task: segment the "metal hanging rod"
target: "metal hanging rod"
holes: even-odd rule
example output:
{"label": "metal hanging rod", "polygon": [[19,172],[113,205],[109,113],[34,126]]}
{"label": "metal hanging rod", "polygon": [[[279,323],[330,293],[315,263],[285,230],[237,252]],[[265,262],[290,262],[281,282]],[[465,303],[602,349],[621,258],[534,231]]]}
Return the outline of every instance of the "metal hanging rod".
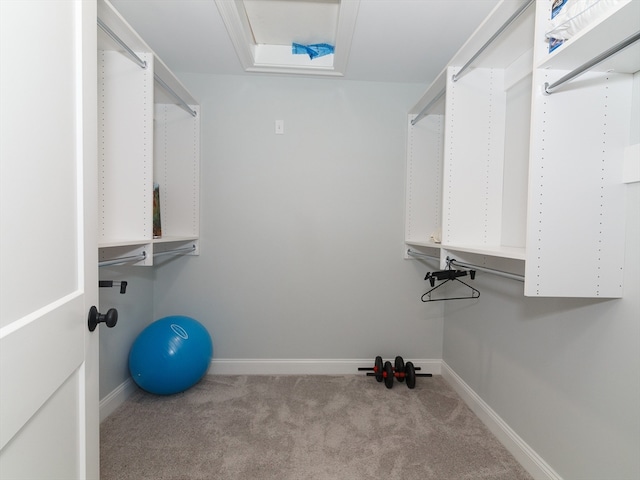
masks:
{"label": "metal hanging rod", "polygon": [[471,58],[457,73],[452,76],[452,80],[455,82],[460,78],[462,74],[473,62],[476,58],[480,56],[489,45],[509,27],[509,25],[515,21],[535,0],[530,0],[518,9],[490,38]]}
{"label": "metal hanging rod", "polygon": [[137,262],[143,260],[145,260],[147,256],[146,252],[142,252],[142,253],[135,255],[120,257],[115,259],[98,262],[98,266],[101,267],[119,265],[132,262]]}
{"label": "metal hanging rod", "polygon": [[173,90],[159,77],[157,73],[154,73],[154,79],[169,93],[178,101],[180,106],[186,111],[194,117],[197,117],[197,112],[190,107],[177,93]]}
{"label": "metal hanging rod", "polygon": [[[105,33],[121,46],[132,59],[136,63],[143,69],[147,68],[147,62],[143,60],[119,37],[99,18],[97,18],[97,24]],[[154,73],[154,79],[173,97],[177,100],[182,108],[194,117],[197,116],[197,112],[190,107],[182,98],[159,77],[157,73]]]}
{"label": "metal hanging rod", "polygon": [[[107,260],[99,262],[98,266],[102,267],[118,265],[145,260],[147,257],[146,251],[136,255],[125,256],[110,260]],[[196,245],[191,245],[193,246],[180,248],[159,252],[154,253],[153,256],[154,257],[166,255],[178,255],[190,253],[196,251]]]}
{"label": "metal hanging rod", "polygon": [[118,44],[125,49],[125,50],[135,63],[137,63],[141,68],[146,69],[147,67],[147,62],[143,60],[119,37],[99,18],[97,18],[97,23],[100,28],[110,37]]}
{"label": "metal hanging rod", "polygon": [[475,265],[459,262],[453,258],[447,257],[446,260],[451,265],[458,266],[471,269],[485,272],[511,279],[523,282],[525,281],[524,276],[510,273],[499,270],[491,269]]}
{"label": "metal hanging rod", "polygon": [[414,125],[427,115],[428,112],[446,92],[446,89],[443,88],[417,115],[411,122],[411,125]]}
{"label": "metal hanging rod", "polygon": [[[471,264],[463,263],[449,257],[446,257],[446,261],[453,266],[459,266],[461,267],[493,274],[519,281],[524,282],[524,276],[502,271],[479,266]],[[435,256],[430,255],[408,249],[406,255],[418,258],[421,257],[440,261],[440,258]]]}
{"label": "metal hanging rod", "polygon": [[178,255],[190,253],[195,251],[197,246],[193,245],[189,247],[187,247],[174,249],[160,252],[157,252],[153,254],[154,257],[166,255]]}
{"label": "metal hanging rod", "polygon": [[407,251],[407,255],[410,256],[418,258],[422,257],[439,261],[440,259],[439,257],[431,255],[426,254],[409,249]]}
{"label": "metal hanging rod", "polygon": [[640,31],[639,31],[620,42],[586,63],[575,69],[552,84],[545,82],[544,87],[544,92],[547,94],[551,94],[558,87],[597,65],[611,56],[634,43],[640,39]]}

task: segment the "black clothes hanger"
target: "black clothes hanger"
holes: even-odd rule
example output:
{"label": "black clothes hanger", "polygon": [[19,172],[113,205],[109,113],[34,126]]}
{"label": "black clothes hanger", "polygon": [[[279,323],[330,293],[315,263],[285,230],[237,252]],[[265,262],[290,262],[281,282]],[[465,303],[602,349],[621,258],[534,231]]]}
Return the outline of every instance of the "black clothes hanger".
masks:
{"label": "black clothes hanger", "polygon": [[[447,260],[448,267],[446,270],[434,272],[427,272],[424,280],[428,279],[432,288],[421,296],[422,302],[441,301],[480,298],[480,292],[463,281],[458,278],[470,275],[471,280],[475,279],[476,270],[455,270],[451,268],[451,261]],[[458,281],[472,290],[470,296],[458,297],[453,297],[433,299],[431,297],[431,293],[449,281]],[[435,280],[443,281],[436,286],[435,285]]]}

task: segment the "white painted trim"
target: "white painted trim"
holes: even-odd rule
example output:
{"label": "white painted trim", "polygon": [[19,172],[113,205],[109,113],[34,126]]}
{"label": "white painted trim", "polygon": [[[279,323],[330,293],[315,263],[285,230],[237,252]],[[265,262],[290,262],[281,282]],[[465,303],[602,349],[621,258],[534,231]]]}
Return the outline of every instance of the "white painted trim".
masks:
{"label": "white painted trim", "polygon": [[[244,70],[248,72],[268,73],[337,76],[344,76],[347,67],[359,6],[359,0],[352,0],[340,3],[336,37],[335,53],[331,56],[333,61],[331,65],[317,66],[317,62],[311,63],[311,59],[304,65],[298,64],[303,56],[297,59],[293,59],[284,64],[280,61],[274,62],[258,61],[256,53],[257,47],[254,42],[250,24],[246,16],[243,2],[239,0],[215,0],[216,4]],[[268,51],[270,46],[266,46]],[[320,63],[325,63],[326,59]]]}
{"label": "white painted trim", "polygon": [[[358,367],[373,367],[374,359],[369,359],[213,359],[208,374],[215,375],[331,375],[366,374],[362,371],[358,371]],[[441,359],[405,359],[405,361],[412,361],[416,367],[421,367],[420,373],[430,373],[438,375],[441,373]]]}
{"label": "white painted trim", "polygon": [[231,1],[222,1],[216,0],[217,7],[230,36],[232,42],[239,59],[245,71],[254,64],[253,53],[251,47],[253,40],[249,34],[250,30],[246,16],[240,14],[242,4],[239,0]]}
{"label": "white painted trim", "polygon": [[333,65],[335,72],[344,75],[347,69],[349,56],[359,8],[359,0],[353,1],[348,2],[340,1],[340,9],[338,21],[338,25],[336,35],[336,50]]}
{"label": "white painted trim", "polygon": [[136,391],[137,386],[130,377],[118,386],[101,400],[99,405],[100,413],[100,422],[104,421],[107,417],[113,413],[118,407],[124,403],[126,399]]}
{"label": "white painted trim", "polygon": [[443,377],[454,389],[471,409],[498,439],[535,480],[562,480],[561,476],[556,472],[481,398],[443,359],[441,363]]}

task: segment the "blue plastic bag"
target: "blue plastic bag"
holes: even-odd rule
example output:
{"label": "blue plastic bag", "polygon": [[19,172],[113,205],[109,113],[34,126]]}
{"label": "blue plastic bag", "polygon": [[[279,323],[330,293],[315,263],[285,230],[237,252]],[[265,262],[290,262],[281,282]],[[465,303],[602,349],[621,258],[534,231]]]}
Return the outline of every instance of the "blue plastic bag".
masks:
{"label": "blue plastic bag", "polygon": [[322,56],[332,54],[334,53],[334,46],[324,43],[309,45],[303,45],[295,43],[292,43],[292,54],[308,54],[311,59]]}

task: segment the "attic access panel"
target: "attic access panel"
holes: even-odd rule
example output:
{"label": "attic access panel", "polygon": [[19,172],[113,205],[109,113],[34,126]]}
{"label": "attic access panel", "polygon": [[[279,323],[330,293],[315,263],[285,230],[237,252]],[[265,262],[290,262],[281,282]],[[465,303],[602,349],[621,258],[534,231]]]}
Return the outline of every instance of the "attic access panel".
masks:
{"label": "attic access panel", "polygon": [[[293,73],[309,75],[344,75],[349,54],[359,4],[359,0],[216,0],[216,3],[244,69],[249,72]],[[291,46],[293,42],[305,45],[321,43],[328,43],[335,46],[335,54],[310,59],[308,55],[293,55]]]}

